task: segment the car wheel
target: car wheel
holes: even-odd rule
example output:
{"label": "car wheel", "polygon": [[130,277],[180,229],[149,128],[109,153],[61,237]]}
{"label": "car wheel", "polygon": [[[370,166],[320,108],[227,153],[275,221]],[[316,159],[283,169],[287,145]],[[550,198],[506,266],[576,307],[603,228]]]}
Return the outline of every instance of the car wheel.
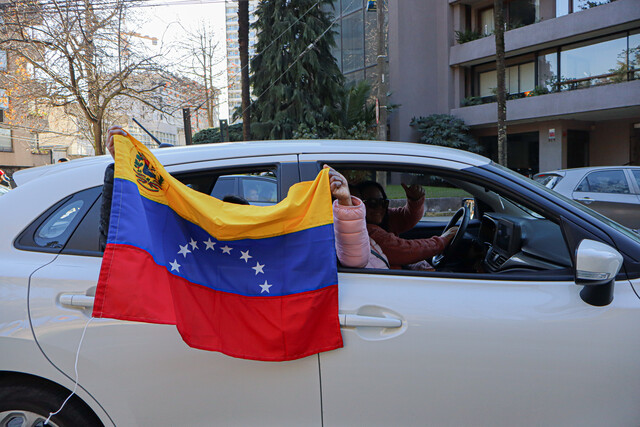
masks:
{"label": "car wheel", "polygon": [[[62,388],[45,387],[41,385],[23,384],[0,384],[0,427],[45,427],[44,423],[50,413],[58,410],[70,392]],[[60,413],[52,417],[47,426],[61,427],[70,426],[103,426],[93,412],[75,395],[66,404]]]}

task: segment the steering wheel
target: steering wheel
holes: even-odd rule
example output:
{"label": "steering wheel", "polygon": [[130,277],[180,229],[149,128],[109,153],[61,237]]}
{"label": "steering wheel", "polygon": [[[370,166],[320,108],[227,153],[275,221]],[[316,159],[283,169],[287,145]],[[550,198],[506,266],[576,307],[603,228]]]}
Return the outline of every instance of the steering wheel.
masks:
{"label": "steering wheel", "polygon": [[448,230],[456,225],[456,224],[461,218],[461,222],[457,231],[454,237],[442,253],[433,257],[431,263],[434,268],[438,268],[444,266],[452,260],[452,256],[456,251],[462,240],[467,228],[470,216],[470,211],[468,207],[462,206],[454,215],[444,229],[443,234]]}

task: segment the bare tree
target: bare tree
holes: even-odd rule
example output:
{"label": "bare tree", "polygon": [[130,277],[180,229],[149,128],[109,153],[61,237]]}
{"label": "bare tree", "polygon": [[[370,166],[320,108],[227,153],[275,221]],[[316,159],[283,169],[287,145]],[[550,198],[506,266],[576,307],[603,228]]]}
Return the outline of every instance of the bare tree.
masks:
{"label": "bare tree", "polygon": [[242,109],[243,131],[243,139],[246,141],[251,140],[250,125],[251,127],[250,105],[251,101],[250,94],[249,67],[249,1],[238,0],[238,35],[241,72],[241,89]]}
{"label": "bare tree", "polygon": [[181,72],[198,83],[205,91],[196,99],[194,98],[192,105],[205,109],[208,125],[210,127],[215,127],[214,114],[220,90],[215,83],[218,77],[225,72],[221,70],[217,71],[218,65],[224,61],[224,58],[218,55],[218,44],[215,40],[215,35],[214,31],[208,23],[202,21],[192,30],[185,29],[186,35],[183,42],[179,43],[179,47],[185,54],[181,61]]}
{"label": "bare tree", "polygon": [[131,16],[131,8],[136,6],[136,0],[48,0],[44,2],[28,2],[12,0],[5,7],[5,19],[6,31],[0,40],[0,47],[16,58],[20,58],[31,71],[28,87],[23,87],[31,100],[44,107],[67,107],[78,112],[90,134],[97,155],[104,153],[103,134],[105,119],[111,103],[118,97],[131,97],[155,108],[160,108],[150,96],[159,88],[164,86],[161,69],[155,60],[159,56],[153,54],[138,40],[125,31],[124,25],[125,19]]}
{"label": "bare tree", "polygon": [[505,54],[504,31],[505,30],[503,0],[494,0],[495,43],[496,47],[497,99],[497,117],[498,163],[507,167],[507,139],[506,116],[507,107],[506,102],[505,65]]}

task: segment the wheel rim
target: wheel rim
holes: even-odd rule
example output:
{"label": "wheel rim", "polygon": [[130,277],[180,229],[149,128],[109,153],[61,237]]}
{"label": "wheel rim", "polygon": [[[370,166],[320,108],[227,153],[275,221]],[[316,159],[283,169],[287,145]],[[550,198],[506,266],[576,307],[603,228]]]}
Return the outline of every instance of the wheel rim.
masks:
{"label": "wheel rim", "polygon": [[[30,411],[20,410],[16,410],[12,411],[6,411],[0,412],[0,427],[45,427],[44,421],[45,423],[46,418],[39,414]],[[59,426],[51,421],[46,426],[57,427]]]}

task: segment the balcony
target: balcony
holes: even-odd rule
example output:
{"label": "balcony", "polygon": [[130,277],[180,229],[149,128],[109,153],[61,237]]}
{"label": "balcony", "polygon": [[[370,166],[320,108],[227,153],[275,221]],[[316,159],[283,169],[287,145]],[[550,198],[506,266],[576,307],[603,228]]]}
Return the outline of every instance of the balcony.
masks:
{"label": "balcony", "polygon": [[[637,94],[640,93],[640,79],[627,82],[574,90],[512,100],[507,102],[507,121],[511,124],[516,124],[520,122],[559,119],[570,119],[590,121],[597,121],[615,118],[635,117],[640,116],[640,107]],[[480,127],[487,126],[494,126],[497,121],[497,108],[496,103],[478,105],[452,109],[451,114],[464,120],[467,125]]]}
{"label": "balcony", "polygon": [[[637,0],[619,0],[614,2],[579,12],[547,20],[505,32],[505,48],[508,57],[561,44],[565,44],[609,33],[633,28],[640,25],[640,10]],[[488,36],[483,38],[450,47],[449,66],[468,66],[490,61],[495,55],[495,36]]]}

